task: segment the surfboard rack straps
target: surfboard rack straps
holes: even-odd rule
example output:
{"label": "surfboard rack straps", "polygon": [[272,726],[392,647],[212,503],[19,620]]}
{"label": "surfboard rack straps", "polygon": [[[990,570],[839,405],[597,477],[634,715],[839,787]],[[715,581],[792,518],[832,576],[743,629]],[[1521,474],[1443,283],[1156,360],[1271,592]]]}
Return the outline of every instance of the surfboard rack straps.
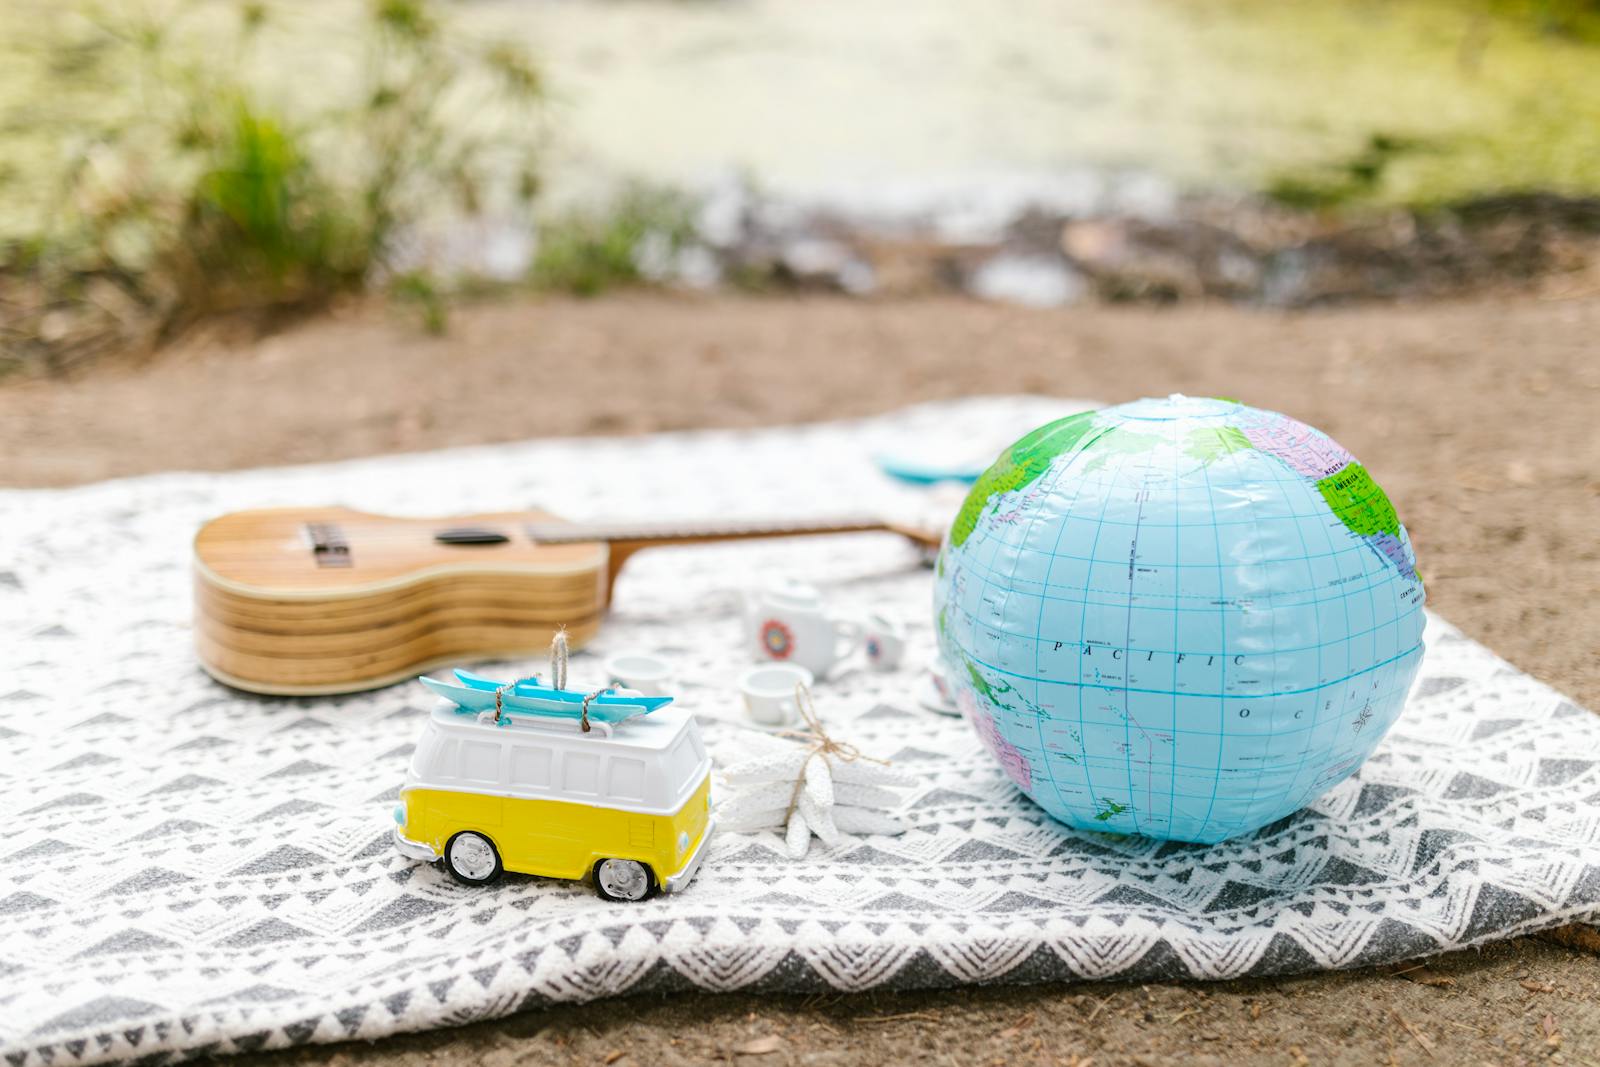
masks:
{"label": "surfboard rack straps", "polygon": [[587,733],[592,729],[588,718],[588,708],[591,701],[606,692],[606,689],[601,689],[589,693],[583,698],[580,719],[580,727],[582,732]]}
{"label": "surfboard rack straps", "polygon": [[[562,732],[573,729],[583,730],[582,722],[577,719],[533,716],[505,715],[501,720],[496,720],[494,711],[484,709],[476,714],[475,721],[485,725],[497,726],[505,729],[553,732]],[[615,730],[613,724],[599,719],[589,721],[588,732],[607,738],[614,736]],[[456,708],[458,712],[464,709]]]}

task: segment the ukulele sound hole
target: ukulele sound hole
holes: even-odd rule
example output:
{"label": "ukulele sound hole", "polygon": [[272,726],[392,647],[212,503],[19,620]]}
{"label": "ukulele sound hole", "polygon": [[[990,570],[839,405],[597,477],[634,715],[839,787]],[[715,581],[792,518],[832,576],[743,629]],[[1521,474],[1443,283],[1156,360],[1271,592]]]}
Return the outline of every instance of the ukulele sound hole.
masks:
{"label": "ukulele sound hole", "polygon": [[348,567],[352,565],[350,546],[339,525],[330,523],[307,523],[306,530],[317,566],[322,567]]}
{"label": "ukulele sound hole", "polygon": [[492,529],[476,527],[456,527],[435,532],[434,539],[440,543],[450,545],[490,545],[507,543],[510,539],[505,533]]}

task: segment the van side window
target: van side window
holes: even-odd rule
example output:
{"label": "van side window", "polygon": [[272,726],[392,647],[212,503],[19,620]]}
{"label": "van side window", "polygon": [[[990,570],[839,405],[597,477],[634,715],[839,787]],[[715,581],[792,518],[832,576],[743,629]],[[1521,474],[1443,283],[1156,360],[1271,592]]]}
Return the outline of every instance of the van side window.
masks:
{"label": "van side window", "polygon": [[607,794],[612,798],[636,801],[644,801],[646,789],[646,765],[642,760],[619,757],[614,757],[609,761]]}
{"label": "van side window", "polygon": [[436,778],[451,778],[456,777],[455,759],[458,741],[451,739],[440,744],[435,748],[429,769],[429,774]]}
{"label": "van side window", "polygon": [[512,748],[510,779],[512,785],[548,788],[551,784],[551,753],[549,749],[519,746]]}
{"label": "van side window", "polygon": [[464,780],[482,783],[496,783],[500,780],[499,759],[501,746],[494,742],[484,742],[462,741],[461,749],[459,777]]}
{"label": "van side window", "polygon": [[574,792],[593,794],[599,793],[599,756],[591,754],[571,752],[564,754],[562,765],[562,784],[564,789]]}

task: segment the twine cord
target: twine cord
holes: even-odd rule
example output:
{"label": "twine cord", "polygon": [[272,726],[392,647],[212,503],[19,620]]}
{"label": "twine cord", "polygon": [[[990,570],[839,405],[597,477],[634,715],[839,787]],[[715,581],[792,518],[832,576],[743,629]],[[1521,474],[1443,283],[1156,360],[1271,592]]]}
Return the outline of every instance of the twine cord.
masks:
{"label": "twine cord", "polygon": [[590,702],[607,691],[606,689],[600,689],[589,693],[583,698],[580,725],[581,731],[585,733],[590,732],[591,728],[588,718],[588,709]]}
{"label": "twine cord", "polygon": [[887,766],[889,761],[863,755],[857,747],[850,743],[835,740],[826,732],[816,711],[811,693],[804,683],[797,682],[795,692],[796,707],[805,725],[805,730],[782,730],[778,734],[810,743],[810,748],[799,770],[783,820],[786,826],[795,813],[805,785],[806,773],[811,761],[820,756],[826,764],[830,757],[836,757],[842,762],[848,763],[862,760]]}
{"label": "twine cord", "polygon": [[[568,651],[567,638],[563,627],[557,630],[552,639],[550,659],[553,688],[564,689],[567,675]],[[503,695],[523,681],[537,681],[536,676],[500,685],[495,691],[495,725],[501,725],[504,713]],[[586,733],[590,731],[587,712],[589,702],[605,690],[599,690],[584,697],[580,722],[581,730]]]}

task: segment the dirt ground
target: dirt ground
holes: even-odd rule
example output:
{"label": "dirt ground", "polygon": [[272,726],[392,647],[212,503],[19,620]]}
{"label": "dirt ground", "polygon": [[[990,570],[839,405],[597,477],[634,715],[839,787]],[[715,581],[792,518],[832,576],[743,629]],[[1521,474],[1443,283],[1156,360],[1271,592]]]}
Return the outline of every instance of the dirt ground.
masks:
{"label": "dirt ground", "polygon": [[[380,305],[358,305],[257,342],[194,336],[141,366],[104,367],[79,381],[26,381],[0,385],[0,485],[49,487],[172,468],[227,469],[540,436],[764,424],[866,414],[932,398],[1023,391],[1119,400],[1176,392],[1231,395],[1321,426],[1359,456],[1390,494],[1413,536],[1432,606],[1510,660],[1596,708],[1600,697],[1600,298],[1512,296],[1468,302],[1278,314],[1227,308],[1018,310],[948,298],[886,303],[835,298],[702,298],[626,295],[585,302],[557,300],[484,304],[457,310],[447,337],[427,337]],[[1600,934],[1572,930],[1565,945],[1525,939],[1431,960],[1425,968],[1207,985],[1063,985],[821,999],[730,997],[643,998],[543,1011],[454,1031],[256,1058],[411,1066],[431,1062],[680,1063],[723,1057],[747,1063],[925,1062],[1202,1063],[1600,1063]]]}

